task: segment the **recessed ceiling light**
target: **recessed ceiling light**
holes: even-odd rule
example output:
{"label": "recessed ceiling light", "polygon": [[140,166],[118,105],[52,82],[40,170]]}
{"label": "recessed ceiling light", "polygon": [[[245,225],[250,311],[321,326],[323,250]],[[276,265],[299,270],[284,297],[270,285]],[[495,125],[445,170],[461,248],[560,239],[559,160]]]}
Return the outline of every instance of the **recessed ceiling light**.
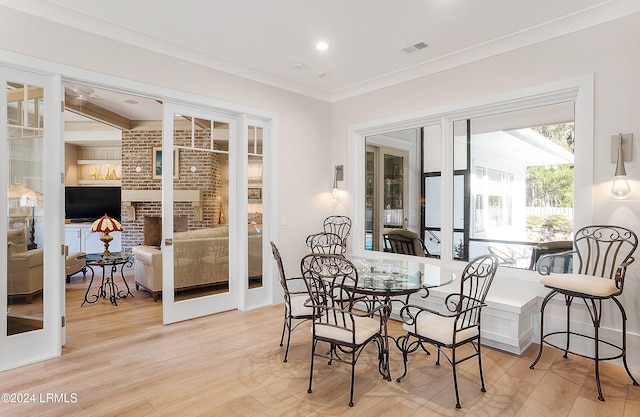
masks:
{"label": "recessed ceiling light", "polygon": [[128,99],[124,101],[125,103],[130,104],[138,104],[138,101],[132,99]]}
{"label": "recessed ceiling light", "polygon": [[321,78],[325,76],[327,74],[323,72],[317,72],[316,75],[317,77]]}
{"label": "recessed ceiling light", "polygon": [[321,41],[316,44],[316,49],[320,50],[324,50],[328,49],[329,45],[325,42],[323,41]]}
{"label": "recessed ceiling light", "polygon": [[289,65],[293,68],[296,69],[302,69],[306,66],[303,63],[299,62],[293,62]]}

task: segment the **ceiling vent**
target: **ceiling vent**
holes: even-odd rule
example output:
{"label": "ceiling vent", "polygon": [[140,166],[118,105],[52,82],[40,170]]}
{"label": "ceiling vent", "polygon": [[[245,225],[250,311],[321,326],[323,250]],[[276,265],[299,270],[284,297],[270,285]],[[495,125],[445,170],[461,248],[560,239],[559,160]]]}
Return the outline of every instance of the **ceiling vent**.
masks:
{"label": "ceiling vent", "polygon": [[415,44],[400,48],[403,51],[407,53],[412,53],[417,51],[428,47],[428,46],[425,42],[421,41]]}

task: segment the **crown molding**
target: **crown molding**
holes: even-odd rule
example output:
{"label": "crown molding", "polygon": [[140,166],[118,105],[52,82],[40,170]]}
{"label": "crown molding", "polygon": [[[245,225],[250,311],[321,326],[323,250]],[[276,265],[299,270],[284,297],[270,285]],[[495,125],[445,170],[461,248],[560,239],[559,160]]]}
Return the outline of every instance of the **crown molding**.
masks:
{"label": "crown molding", "polygon": [[487,42],[483,43],[400,70],[371,79],[343,88],[331,91],[309,86],[266,73],[191,47],[152,36],[66,8],[51,1],[39,0],[0,0],[1,5],[67,26],[72,21],[74,28],[145,49],[261,83],[327,102],[335,102],[439,72],[559,37],[636,13],[640,12],[640,0],[610,0],[572,14]]}
{"label": "crown molding", "polygon": [[408,68],[359,83],[339,90],[331,91],[331,101],[335,102],[408,81],[501,54],[566,35],[633,14],[640,12],[640,1],[634,0],[611,0],[599,5],[509,35],[421,63]]}

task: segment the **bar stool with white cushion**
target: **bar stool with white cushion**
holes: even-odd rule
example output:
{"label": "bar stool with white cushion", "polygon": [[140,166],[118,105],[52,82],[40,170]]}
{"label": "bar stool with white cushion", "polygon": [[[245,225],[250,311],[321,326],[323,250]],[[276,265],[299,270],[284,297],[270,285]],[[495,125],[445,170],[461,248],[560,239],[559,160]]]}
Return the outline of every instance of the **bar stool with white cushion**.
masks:
{"label": "bar stool with white cushion", "polygon": [[[538,263],[538,271],[542,274],[548,274],[541,279],[541,283],[551,290],[544,299],[541,306],[540,337],[540,348],[537,357],[529,368],[533,369],[541,357],[544,344],[564,351],[564,359],[570,353],[593,360],[595,364],[595,375],[599,401],[604,401],[600,381],[599,362],[621,358],[625,369],[635,386],[639,384],[629,370],[626,357],[626,313],[622,304],[618,298],[623,292],[626,269],[635,260],[632,256],[638,246],[638,238],[634,232],[622,227],[597,225],[585,227],[576,232],[574,240],[575,255],[578,261],[578,273],[564,274],[550,274],[551,269],[539,266],[549,262],[546,257],[566,256],[566,254],[552,254],[541,257]],[[620,311],[622,322],[622,332],[620,344],[600,339],[599,331],[601,326],[603,309],[601,303],[606,300],[612,300]],[[544,333],[544,312],[549,301],[557,295],[563,296],[566,307],[566,329]],[[574,298],[578,298],[583,301],[594,328],[593,335],[582,334],[571,329],[571,309]],[[571,351],[570,343],[578,338],[592,340],[594,344],[593,354]],[[608,351],[601,355],[604,349]]]}

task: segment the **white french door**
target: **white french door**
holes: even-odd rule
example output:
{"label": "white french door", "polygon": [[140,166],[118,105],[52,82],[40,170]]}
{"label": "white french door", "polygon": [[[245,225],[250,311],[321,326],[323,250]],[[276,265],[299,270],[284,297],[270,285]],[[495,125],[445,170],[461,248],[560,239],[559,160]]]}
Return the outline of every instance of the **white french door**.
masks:
{"label": "white french door", "polygon": [[154,160],[154,174],[162,176],[163,322],[166,324],[237,308],[239,285],[237,277],[238,237],[237,201],[233,190],[237,189],[237,176],[230,173],[237,172],[236,152],[237,118],[198,108],[165,102],[163,104],[163,146],[159,157]]}
{"label": "white french door", "polygon": [[64,313],[64,266],[62,250],[63,234],[63,145],[61,133],[61,78],[0,67],[0,185],[5,191],[0,198],[0,217],[6,219],[0,223],[0,331],[0,371],[39,361],[60,355],[64,336],[62,324]]}

